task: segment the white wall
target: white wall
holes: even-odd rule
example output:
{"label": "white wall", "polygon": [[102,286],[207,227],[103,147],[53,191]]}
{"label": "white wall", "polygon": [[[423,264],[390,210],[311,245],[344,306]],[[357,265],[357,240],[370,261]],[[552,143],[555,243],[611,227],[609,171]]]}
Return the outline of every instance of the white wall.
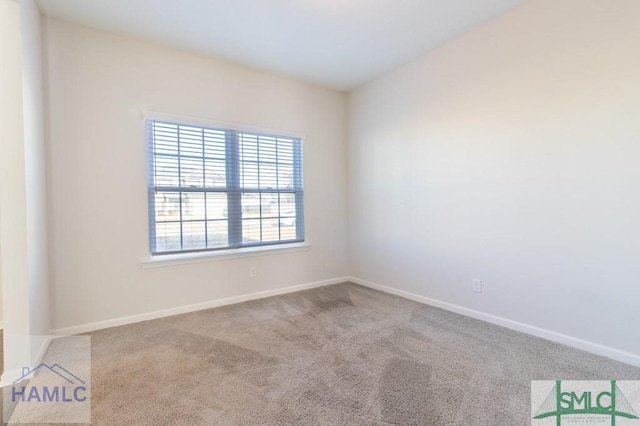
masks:
{"label": "white wall", "polygon": [[[351,275],[368,281],[640,355],[640,331],[637,327],[640,295],[640,168],[637,163],[640,156],[640,3],[635,0],[532,0],[522,7],[484,25],[405,66],[349,94],[349,216]],[[471,293],[471,278],[484,280],[484,293]]]}
{"label": "white wall", "polygon": [[[10,333],[25,336],[29,335],[27,279],[28,275],[26,203],[24,151],[23,101],[22,96],[22,62],[20,34],[20,12],[18,3],[7,0],[0,0],[0,94],[0,115],[2,122],[0,129],[0,280],[2,287],[5,336]],[[5,369],[19,366],[7,366],[5,361]]]}
{"label": "white wall", "polygon": [[49,304],[47,224],[47,206],[45,172],[42,70],[40,36],[40,14],[32,0],[23,0],[18,3],[2,0],[0,4],[2,52],[1,70],[2,97],[0,112],[3,121],[0,152],[0,254],[3,313],[5,349],[5,370],[11,374],[21,371],[20,367],[30,365],[41,354],[46,344],[39,336],[49,334]]}
{"label": "white wall", "polygon": [[45,150],[45,138],[42,49],[41,30],[41,15],[33,0],[20,0],[20,15],[23,69],[23,98],[25,177],[27,212],[27,241],[29,265],[29,316],[32,335],[47,335],[50,331],[49,291],[48,248],[48,231]]}
{"label": "white wall", "polygon": [[[347,275],[346,220],[345,95],[174,50],[77,26],[47,18],[46,29],[50,133],[48,157],[51,233],[52,329],[60,329],[240,295],[329,279]],[[139,263],[148,256],[145,136],[141,114],[145,110],[304,133],[306,235],[313,248],[309,251],[143,270]],[[257,265],[258,278],[250,279],[248,268]]]}

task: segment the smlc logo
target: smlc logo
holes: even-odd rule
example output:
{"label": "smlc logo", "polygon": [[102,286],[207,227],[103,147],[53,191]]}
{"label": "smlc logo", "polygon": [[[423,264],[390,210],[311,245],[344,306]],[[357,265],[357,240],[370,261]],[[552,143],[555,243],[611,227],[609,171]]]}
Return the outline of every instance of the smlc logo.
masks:
{"label": "smlc logo", "polygon": [[[558,380],[533,414],[533,419],[541,422],[534,422],[533,425],[554,424],[541,421],[545,419],[550,420],[555,418],[555,424],[559,426],[566,424],[576,425],[587,424],[608,424],[615,426],[617,420],[624,424],[635,425],[640,424],[639,418],[632,404],[621,390],[616,380],[608,381],[577,381],[563,382]],[[536,398],[539,402],[541,398],[541,386],[550,382],[533,381],[532,386],[532,408],[535,408]],[[639,382],[624,382],[634,384],[629,388],[633,396],[632,400],[637,404]]]}
{"label": "smlc logo", "polygon": [[[24,366],[22,376],[15,380],[12,385],[11,394],[11,402],[83,402],[87,400],[87,388],[84,381],[69,371],[58,364],[48,365],[43,363],[32,369]],[[39,377],[49,375],[49,377],[43,383],[24,386],[18,386],[16,385],[24,380],[33,378],[36,373]]]}

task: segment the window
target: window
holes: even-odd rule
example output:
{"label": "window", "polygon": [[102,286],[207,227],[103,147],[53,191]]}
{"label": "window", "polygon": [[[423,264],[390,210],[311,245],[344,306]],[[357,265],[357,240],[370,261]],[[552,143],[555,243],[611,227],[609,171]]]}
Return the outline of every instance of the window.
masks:
{"label": "window", "polygon": [[302,142],[297,138],[228,129],[204,127],[160,121],[147,120],[147,135],[149,166],[148,189],[150,251],[154,255],[205,251],[298,242],[304,241],[303,211]]}

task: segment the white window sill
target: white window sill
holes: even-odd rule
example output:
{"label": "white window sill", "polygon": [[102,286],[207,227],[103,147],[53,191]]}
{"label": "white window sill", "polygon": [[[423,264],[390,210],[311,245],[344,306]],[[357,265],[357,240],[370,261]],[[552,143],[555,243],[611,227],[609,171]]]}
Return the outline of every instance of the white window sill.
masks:
{"label": "white window sill", "polygon": [[145,269],[207,262],[218,261],[250,257],[273,255],[294,252],[307,251],[311,249],[311,245],[305,241],[301,243],[297,243],[267,246],[243,248],[217,251],[151,256],[148,259],[141,262],[141,267]]}

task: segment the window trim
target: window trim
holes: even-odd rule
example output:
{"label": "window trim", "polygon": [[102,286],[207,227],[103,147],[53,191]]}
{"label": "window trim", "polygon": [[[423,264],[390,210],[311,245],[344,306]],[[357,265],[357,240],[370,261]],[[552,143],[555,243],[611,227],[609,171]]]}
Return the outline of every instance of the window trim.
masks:
{"label": "window trim", "polygon": [[181,253],[179,254],[153,255],[149,254],[147,259],[140,262],[141,268],[146,269],[164,267],[229,260],[262,256],[275,255],[298,252],[308,251],[312,249],[311,244],[306,237],[304,242],[285,243],[272,245],[245,247],[241,248]]}
{"label": "window trim", "polygon": [[[305,133],[297,131],[289,131],[276,128],[264,127],[227,121],[213,120],[205,118],[189,116],[185,116],[145,110],[142,113],[142,121],[150,120],[176,122],[186,125],[191,125],[197,127],[203,127],[226,128],[241,131],[270,134],[292,138],[305,139]],[[146,136],[146,129],[143,129],[143,136]]]}
{"label": "window trim", "polygon": [[[231,247],[209,250],[189,250],[180,252],[156,253],[151,252],[150,240],[155,230],[151,230],[152,224],[149,218],[150,213],[148,204],[146,219],[149,226],[146,243],[148,258],[140,263],[144,269],[161,266],[168,266],[177,264],[196,263],[237,258],[249,256],[255,256],[306,250],[310,249],[308,229],[304,225],[304,214],[296,217],[298,227],[304,228],[304,241],[289,241],[250,245],[239,247]],[[145,149],[147,153],[145,160],[147,164],[146,189],[148,197],[151,186],[149,184],[153,171],[153,160],[147,156],[149,152],[148,141],[148,131],[146,123],[150,120],[155,121],[178,123],[182,125],[200,127],[209,127],[251,133],[265,134],[282,137],[304,140],[306,135],[302,132],[289,131],[216,120],[150,111],[142,111],[142,115]],[[301,193],[296,192],[296,197],[304,206],[306,202],[306,190]],[[300,172],[301,184],[303,189],[305,180],[304,174]],[[304,150],[302,150],[300,160],[304,161]]]}

